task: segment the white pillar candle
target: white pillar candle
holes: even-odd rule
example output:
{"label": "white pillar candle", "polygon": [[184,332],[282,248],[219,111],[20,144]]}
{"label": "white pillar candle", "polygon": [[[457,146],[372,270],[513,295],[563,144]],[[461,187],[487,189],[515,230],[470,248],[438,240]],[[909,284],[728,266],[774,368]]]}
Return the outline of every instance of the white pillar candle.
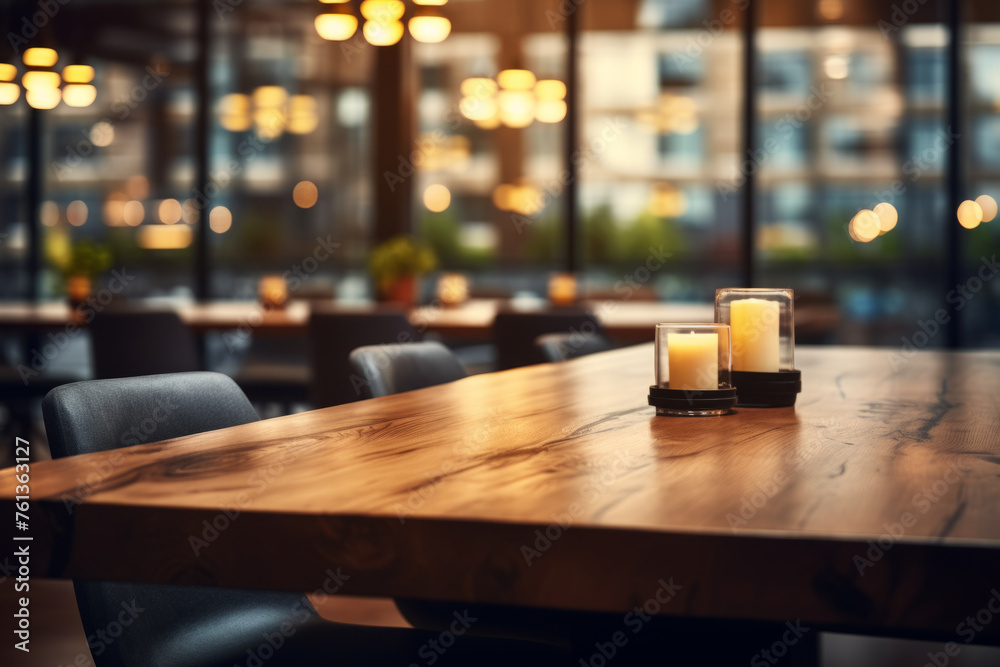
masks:
{"label": "white pillar candle", "polygon": [[730,322],[732,333],[732,366],[734,371],[757,372],[779,372],[779,304],[773,300],[751,299],[733,300],[731,304]]}
{"label": "white pillar candle", "polygon": [[717,333],[707,333],[701,334],[689,333],[669,335],[668,342],[669,388],[677,390],[718,390],[718,366],[719,344]]}

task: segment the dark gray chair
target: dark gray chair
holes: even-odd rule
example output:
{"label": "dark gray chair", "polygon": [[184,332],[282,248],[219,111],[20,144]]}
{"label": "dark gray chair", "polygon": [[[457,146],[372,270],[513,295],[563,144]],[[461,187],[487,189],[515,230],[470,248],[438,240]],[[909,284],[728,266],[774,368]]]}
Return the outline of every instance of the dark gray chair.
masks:
{"label": "dark gray chair", "polygon": [[392,345],[365,346],[354,350],[349,357],[352,368],[365,398],[379,397],[447,383],[467,376],[466,370],[453,352],[439,342],[420,342]]}
{"label": "dark gray chair", "polygon": [[550,310],[543,312],[524,312],[508,310],[502,310],[497,313],[493,327],[493,337],[497,352],[497,370],[503,370],[546,362],[546,358],[534,342],[540,336],[551,333],[584,334],[589,335],[602,333],[601,325],[593,314],[583,309],[567,308]]}
{"label": "dark gray chair", "polygon": [[[410,664],[425,644],[440,635],[414,630],[355,626],[324,621],[303,594],[200,587],[76,581],[74,585],[84,628],[89,637],[100,636],[121,617],[124,602],[142,610],[112,642],[90,644],[97,667],[172,667],[183,666],[228,667],[246,662],[266,639],[290,624],[295,630],[266,660],[267,667],[299,665],[365,665]],[[257,416],[247,398],[230,378],[216,373],[186,373],[67,384],[52,390],[43,400],[43,414],[54,457],[62,457],[114,449],[149,440],[157,441],[257,421]],[[461,636],[442,658],[442,664],[518,664],[526,658],[529,664],[561,664],[569,660],[550,646]],[[156,426],[136,437],[134,428],[149,421],[151,415]]]}
{"label": "dark gray chair", "polygon": [[570,333],[560,333],[558,334],[546,334],[536,339],[536,345],[548,362],[561,362],[614,349],[614,345],[603,336],[596,334]]}
{"label": "dark gray chair", "polygon": [[116,309],[109,309],[96,315],[89,327],[91,342],[94,375],[99,379],[109,379],[169,373],[190,372],[200,370],[199,356],[196,341],[191,331],[175,312],[168,310],[153,310],[121,307]]}
{"label": "dark gray chair", "polygon": [[314,407],[320,408],[352,402],[363,398],[363,386],[354,374],[349,358],[352,351],[362,346],[415,342],[421,340],[418,334],[401,310],[383,310],[359,312],[343,312],[331,308],[315,307],[311,314],[308,334],[312,376],[311,396]]}

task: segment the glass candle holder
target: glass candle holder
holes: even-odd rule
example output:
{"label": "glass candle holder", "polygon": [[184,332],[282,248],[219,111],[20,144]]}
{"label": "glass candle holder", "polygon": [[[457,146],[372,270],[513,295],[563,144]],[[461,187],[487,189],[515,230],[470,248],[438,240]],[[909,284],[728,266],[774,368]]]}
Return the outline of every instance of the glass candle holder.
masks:
{"label": "glass candle holder", "polygon": [[715,321],[730,325],[732,337],[732,383],[738,390],[740,407],[786,407],[794,405],[797,395],[801,390],[801,373],[794,368],[794,291],[790,289],[748,288],[723,288],[716,292]]}
{"label": "glass candle holder", "polygon": [[649,404],[655,407],[657,416],[710,416],[726,414],[737,404],[737,393],[731,382],[731,338],[728,324],[660,324],[656,326],[655,349],[655,368],[656,384],[650,388]]}

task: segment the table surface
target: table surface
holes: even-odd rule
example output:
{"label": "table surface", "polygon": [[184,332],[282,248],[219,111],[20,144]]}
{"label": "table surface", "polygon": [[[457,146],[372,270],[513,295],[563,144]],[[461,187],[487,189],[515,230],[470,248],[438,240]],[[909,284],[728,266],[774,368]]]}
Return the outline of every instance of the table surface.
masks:
{"label": "table surface", "polygon": [[[201,332],[251,326],[256,333],[274,334],[304,334],[310,313],[308,302],[294,300],[285,308],[265,311],[258,302],[242,302],[213,302],[205,304],[182,303],[162,305],[174,308],[190,327]],[[584,302],[584,306],[590,308],[613,337],[628,341],[652,341],[654,325],[661,322],[711,322],[714,318],[714,305],[704,303],[670,303],[608,300]],[[486,339],[491,336],[492,323],[501,302],[497,300],[477,299],[453,308],[435,307],[419,307],[410,311],[409,316],[413,324],[445,336]],[[0,304],[0,328],[39,330],[64,328],[71,320],[83,324],[83,318],[79,316],[64,302],[31,305],[26,303],[8,302]],[[342,305],[344,311],[373,310],[374,305]],[[526,305],[527,310],[544,308],[544,301]]]}
{"label": "table surface", "polygon": [[[350,576],[343,593],[624,612],[654,597],[665,582],[683,587],[660,613],[780,621],[799,619],[823,627],[883,632],[954,633],[960,621],[986,606],[1000,580],[1000,352],[913,354],[870,348],[799,348],[804,387],[796,408],[751,410],[714,418],[659,418],[645,402],[653,370],[651,344],[575,360],[477,376],[441,386],[133,448],[31,465],[33,566],[36,576],[94,578],[314,591],[333,567]],[[0,471],[0,507],[13,511],[14,470]],[[976,641],[1000,642],[1000,622],[978,631]]]}

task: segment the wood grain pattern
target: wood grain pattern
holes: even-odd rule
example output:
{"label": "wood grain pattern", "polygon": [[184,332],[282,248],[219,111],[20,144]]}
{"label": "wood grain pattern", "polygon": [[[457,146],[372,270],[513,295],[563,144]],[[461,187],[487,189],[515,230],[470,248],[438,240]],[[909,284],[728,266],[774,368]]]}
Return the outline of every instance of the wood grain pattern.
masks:
{"label": "wood grain pattern", "polygon": [[[779,621],[798,619],[821,627],[944,636],[988,604],[1000,574],[1000,353],[920,353],[903,363],[895,351],[858,348],[799,348],[804,390],[795,409],[747,410],[722,418],[656,418],[645,402],[653,371],[651,344],[572,361],[468,378],[452,384],[129,449],[32,466],[36,571],[55,576],[315,590],[331,566],[351,575],[341,593],[501,603],[622,613],[653,597],[663,580],[684,586],[660,613]],[[12,510],[13,470],[0,471],[3,512]],[[978,642],[1000,643],[999,617],[973,637]],[[86,497],[71,514],[66,508],[67,493]],[[213,540],[204,525],[213,521],[227,525]],[[194,556],[191,535],[208,542]],[[220,511],[236,507],[240,514],[227,522]]]}

